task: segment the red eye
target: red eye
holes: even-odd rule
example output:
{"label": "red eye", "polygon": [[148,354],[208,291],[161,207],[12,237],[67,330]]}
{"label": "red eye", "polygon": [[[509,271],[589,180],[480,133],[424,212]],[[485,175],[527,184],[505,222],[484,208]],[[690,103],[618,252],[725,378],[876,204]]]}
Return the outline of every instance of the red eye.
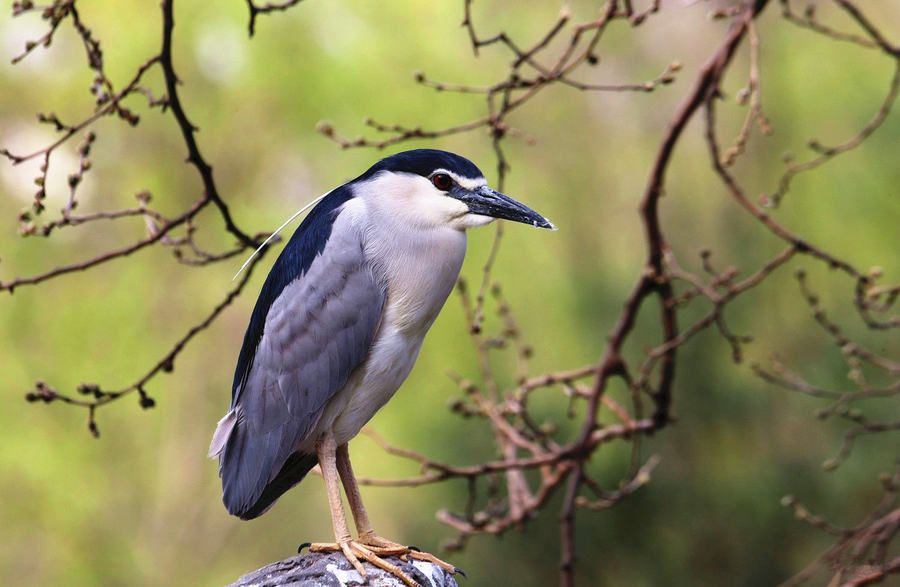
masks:
{"label": "red eye", "polygon": [[452,186],[453,183],[451,178],[449,175],[440,173],[433,176],[432,178],[432,182],[435,187],[440,190],[445,191],[449,190]]}

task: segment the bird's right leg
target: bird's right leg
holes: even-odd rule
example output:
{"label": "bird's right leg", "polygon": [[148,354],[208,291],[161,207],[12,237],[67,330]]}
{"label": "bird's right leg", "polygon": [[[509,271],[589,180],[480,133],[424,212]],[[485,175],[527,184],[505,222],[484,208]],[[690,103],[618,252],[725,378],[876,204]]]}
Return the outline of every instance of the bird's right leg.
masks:
{"label": "bird's right leg", "polygon": [[411,547],[405,546],[383,538],[377,535],[374,531],[363,503],[361,493],[350,462],[347,443],[336,449],[337,470],[343,484],[358,533],[358,542],[369,547],[376,547],[395,555],[402,555],[405,559],[410,558],[431,563],[440,567],[450,574],[461,573],[460,569],[430,554]]}
{"label": "bird's right leg", "polygon": [[365,580],[366,571],[359,559],[363,559],[397,577],[411,587],[421,587],[397,566],[379,557],[397,554],[393,549],[386,549],[360,543],[352,540],[344,513],[340,490],[340,484],[336,461],[336,444],[333,434],[329,431],[318,440],[316,445],[319,462],[325,482],[333,524],[336,543],[314,543],[309,546],[310,552],[331,552],[340,551]]}
{"label": "bird's right leg", "polygon": [[346,443],[336,448],[336,463],[338,474],[343,484],[344,489],[359,536],[359,541],[369,545],[399,549],[399,554],[407,554],[410,550],[404,546],[382,538],[375,533],[369,520],[367,512],[363,504],[362,497],[349,458],[348,447]]}

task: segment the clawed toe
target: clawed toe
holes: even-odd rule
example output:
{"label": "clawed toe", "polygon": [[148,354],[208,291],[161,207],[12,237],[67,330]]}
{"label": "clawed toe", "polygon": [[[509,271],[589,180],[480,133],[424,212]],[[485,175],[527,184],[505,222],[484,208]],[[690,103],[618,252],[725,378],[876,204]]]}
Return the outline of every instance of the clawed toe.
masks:
{"label": "clawed toe", "polygon": [[452,575],[459,573],[460,574],[467,579],[466,574],[456,567],[440,559],[429,553],[410,547],[407,555],[411,558],[436,565]]}
{"label": "clawed toe", "polygon": [[373,532],[360,535],[359,542],[365,545],[373,551],[379,554],[400,555],[403,560],[413,559],[431,563],[441,568],[451,575],[458,573],[467,578],[464,572],[463,572],[456,567],[440,559],[429,553],[423,552],[417,547],[412,545],[404,546],[389,540],[382,538]]}
{"label": "clawed toe", "polygon": [[418,583],[396,565],[387,561],[381,557],[398,556],[405,561],[412,559],[430,563],[439,567],[451,575],[459,574],[467,579],[467,575],[460,569],[414,546],[404,546],[382,538],[374,534],[360,536],[360,539],[337,543],[303,543],[298,551],[306,547],[312,552],[342,552],[345,557],[365,580],[366,575],[361,559],[397,577],[410,587],[419,587]]}
{"label": "clawed toe", "polygon": [[406,554],[407,550],[405,547],[395,548],[373,546],[350,540],[346,542],[336,543],[314,543],[309,546],[311,552],[342,552],[347,560],[357,570],[364,580],[366,580],[366,572],[360,560],[364,560],[403,581],[408,587],[421,587],[418,583],[397,566],[380,557],[387,556],[396,556]]}

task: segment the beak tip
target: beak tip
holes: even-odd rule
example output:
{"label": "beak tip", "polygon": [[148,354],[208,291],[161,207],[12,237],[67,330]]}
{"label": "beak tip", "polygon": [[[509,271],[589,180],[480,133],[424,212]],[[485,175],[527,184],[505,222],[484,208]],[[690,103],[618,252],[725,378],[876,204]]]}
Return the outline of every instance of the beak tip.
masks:
{"label": "beak tip", "polygon": [[547,229],[551,231],[557,231],[559,228],[547,219],[543,217],[542,222],[534,221],[534,228],[539,228]]}

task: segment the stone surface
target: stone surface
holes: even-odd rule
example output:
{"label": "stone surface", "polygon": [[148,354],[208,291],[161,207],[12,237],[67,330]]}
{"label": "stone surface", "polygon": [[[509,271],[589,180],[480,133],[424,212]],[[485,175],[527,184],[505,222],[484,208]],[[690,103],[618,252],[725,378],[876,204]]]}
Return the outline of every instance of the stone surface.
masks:
{"label": "stone surface", "polygon": [[[228,587],[356,587],[363,584],[361,577],[341,553],[310,553],[292,557],[272,564],[246,575]],[[405,562],[396,557],[385,557],[389,561],[398,566],[423,587],[459,587],[452,576],[439,567],[422,561]],[[401,580],[365,562],[369,587],[406,587]]]}

